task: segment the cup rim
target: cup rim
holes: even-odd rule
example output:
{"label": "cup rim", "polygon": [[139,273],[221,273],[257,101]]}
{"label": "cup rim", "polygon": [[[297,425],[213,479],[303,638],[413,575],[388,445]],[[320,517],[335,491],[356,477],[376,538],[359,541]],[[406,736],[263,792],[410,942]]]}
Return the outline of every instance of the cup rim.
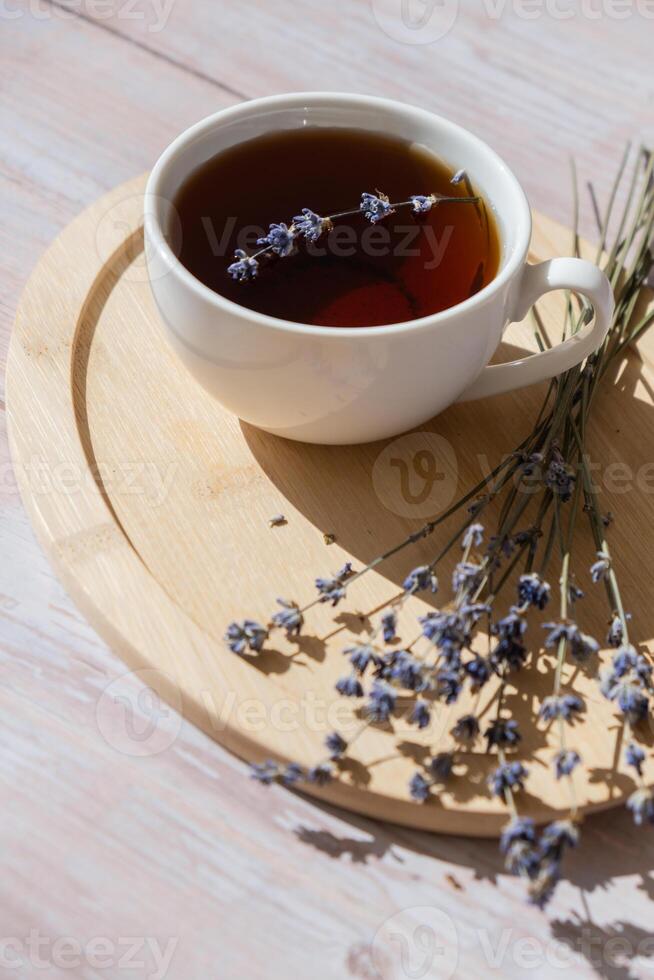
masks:
{"label": "cup rim", "polygon": [[[532,230],[531,210],[524,191],[518,179],[501,157],[484,141],[463,127],[438,114],[400,101],[354,93],[315,91],[272,95],[241,102],[205,117],[185,130],[172,141],[156,161],[147,181],[144,199],[144,229],[148,244],[155,247],[171,273],[175,274],[198,298],[231,315],[267,328],[308,336],[362,338],[414,332],[435,326],[467,313],[489,300],[509,282],[526,261]],[[166,240],[157,214],[157,202],[162,196],[160,186],[172,161],[197,138],[226,123],[268,110],[300,108],[306,104],[312,107],[333,105],[335,101],[346,106],[374,106],[449,128],[501,170],[513,190],[517,214],[511,219],[517,221],[516,240],[511,252],[493,280],[473,296],[445,310],[404,322],[357,328],[305,324],[257,312],[228,299],[207,286],[181,263]]]}

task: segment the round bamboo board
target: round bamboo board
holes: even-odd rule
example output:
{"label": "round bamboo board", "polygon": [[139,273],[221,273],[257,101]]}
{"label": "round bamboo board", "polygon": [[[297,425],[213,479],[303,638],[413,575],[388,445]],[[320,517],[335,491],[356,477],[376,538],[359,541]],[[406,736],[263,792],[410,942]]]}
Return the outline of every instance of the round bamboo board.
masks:
{"label": "round bamboo board", "polygon": [[[436,514],[472,485],[528,432],[543,395],[539,388],[454,407],[413,433],[385,443],[343,448],[300,445],[265,434],[232,417],[191,379],[164,341],[147,282],[142,249],[142,177],[115,189],[78,217],[51,246],[31,276],[18,311],[8,364],[8,411],[11,447],[23,498],[43,546],[86,616],[131,668],[146,668],[147,683],[201,728],[242,758],[259,761],[268,757],[310,764],[324,756],[323,737],[335,727],[348,734],[360,727],[356,702],[339,699],[333,682],[344,673],[343,648],[366,633],[370,614],[396,593],[408,569],[431,559],[456,526],[451,522],[354,584],[348,602],[334,610],[320,605],[308,614],[305,634],[294,643],[279,639],[257,659],[241,659],[227,650],[222,639],[227,622],[247,616],[266,621],[280,595],[306,602],[313,596],[313,577],[335,571],[348,559],[358,568]],[[453,779],[437,798],[422,807],[408,799],[407,781],[430,752],[451,746],[449,730],[467,704],[439,709],[430,728],[420,733],[401,722],[366,729],[355,742],[336,782],[312,794],[368,816],[435,831],[480,836],[496,836],[506,819],[503,805],[489,796],[485,778],[498,762],[482,740],[459,758]],[[654,620],[646,566],[654,547],[653,387],[654,344],[650,338],[609,379],[597,408],[590,451],[607,508],[617,513],[612,547],[637,638],[648,643],[654,638]],[[621,762],[620,727],[590,672],[569,667],[564,684],[584,695],[589,710],[569,733],[569,744],[583,755],[587,770],[575,774],[575,789],[582,811],[599,810],[622,802],[634,786]],[[541,821],[568,811],[569,786],[551,775],[557,733],[536,722],[535,707],[552,686],[552,660],[541,652],[518,676],[506,696],[525,738],[517,754],[531,770],[521,808]],[[609,614],[602,588],[589,585],[587,571],[595,552],[585,528],[578,533],[576,573],[588,596],[578,607],[582,627],[602,637]],[[570,253],[571,232],[536,214],[532,258]],[[511,327],[496,360],[508,359],[535,347],[529,322]],[[549,296],[540,309],[552,338],[560,333],[562,299]],[[480,703],[487,720],[496,693],[489,684]],[[407,618],[428,609],[430,600],[411,599]],[[286,525],[270,529],[268,519],[282,512]],[[446,563],[440,577],[446,594],[451,564]],[[402,623],[404,642],[416,629]],[[649,761],[646,778],[654,782],[654,764]],[[329,546],[323,533],[337,536]]]}

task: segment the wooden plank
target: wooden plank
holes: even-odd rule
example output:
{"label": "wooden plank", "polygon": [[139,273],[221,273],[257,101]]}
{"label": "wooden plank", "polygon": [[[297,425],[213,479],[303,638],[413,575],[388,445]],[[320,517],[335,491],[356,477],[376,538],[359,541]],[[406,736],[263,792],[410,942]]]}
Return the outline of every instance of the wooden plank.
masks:
{"label": "wooden plank", "polygon": [[[461,5],[453,30],[434,43],[401,43],[399,0],[372,0],[356,3],[340,0],[321,5],[311,0],[252,0],[245,19],[241,5],[197,0],[191,17],[183,3],[173,3],[164,30],[157,30],[152,5],[143,4],[140,18],[126,18],[122,0],[115,0],[101,15],[102,25],[171,59],[252,97],[276,92],[318,89],[370,92],[414,103],[450,117],[479,134],[500,152],[521,179],[535,208],[566,224],[570,222],[572,205],[569,157],[574,155],[582,181],[591,178],[601,201],[607,197],[623,145],[628,139],[654,139],[654,126],[649,108],[650,74],[647,69],[653,22],[635,12],[625,19],[577,15],[573,22],[543,14],[535,20],[520,15],[521,5],[481,2]],[[582,213],[582,232],[591,239],[597,233],[589,206]],[[386,33],[375,18],[374,10],[390,12],[390,25]],[[416,1],[408,6],[417,19],[421,7]],[[492,10],[502,11],[498,18],[488,17]]]}
{"label": "wooden plank", "polygon": [[[3,218],[0,228],[0,269],[4,286],[0,295],[0,357],[3,362],[19,291],[36,259],[53,237],[77,212],[115,184],[144,171],[176,133],[200,117],[235,101],[235,96],[214,83],[207,82],[77,18],[36,19],[27,15],[11,22],[2,35],[0,65],[0,128],[11,137],[3,140],[0,150],[0,185],[3,190]],[[130,80],[128,86],[119,75],[119,67]]]}

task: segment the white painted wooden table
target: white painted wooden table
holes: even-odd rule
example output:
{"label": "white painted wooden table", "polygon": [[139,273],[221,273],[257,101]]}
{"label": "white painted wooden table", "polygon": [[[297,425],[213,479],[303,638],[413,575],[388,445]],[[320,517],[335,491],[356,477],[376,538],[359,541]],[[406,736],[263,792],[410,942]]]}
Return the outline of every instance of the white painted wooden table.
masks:
{"label": "white painted wooden table", "polygon": [[[570,874],[546,913],[524,906],[522,884],[504,874],[494,843],[431,837],[334,813],[279,788],[266,793],[247,778],[246,768],[167,709],[150,703],[138,678],[122,678],[125,670],[74,609],[36,544],[19,501],[3,436],[0,493],[1,810],[0,977],[164,977],[191,980],[267,977],[367,978],[519,976],[552,977],[571,964],[577,976],[654,977],[652,916],[654,839],[618,812],[588,820],[582,849],[567,863]],[[170,138],[195,119],[242,98],[292,89],[359,90],[408,100],[451,116],[495,145],[522,179],[534,206],[562,221],[570,214],[569,155],[574,154],[582,179],[592,178],[599,198],[606,194],[625,138],[654,142],[653,4],[601,1],[524,4],[467,0],[448,34],[428,44],[433,18],[420,30],[402,25],[400,0],[251,0],[247,3],[222,0],[6,0],[0,3],[0,331],[3,362],[19,291],[41,250],[78,210],[115,184],[147,168]],[[404,970],[393,932],[410,937]],[[594,236],[592,211],[585,206],[581,231]],[[420,0],[409,0],[411,17],[430,11]],[[552,14],[574,8],[583,10],[568,21]],[[437,18],[457,5],[447,2],[433,7]],[[429,936],[443,940],[430,953]]]}

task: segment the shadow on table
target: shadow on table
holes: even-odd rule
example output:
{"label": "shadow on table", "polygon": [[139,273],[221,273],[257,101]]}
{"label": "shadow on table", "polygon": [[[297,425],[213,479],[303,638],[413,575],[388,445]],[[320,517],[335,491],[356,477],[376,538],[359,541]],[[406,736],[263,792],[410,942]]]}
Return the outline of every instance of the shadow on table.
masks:
{"label": "shadow on table", "polygon": [[[564,881],[578,889],[580,911],[563,918],[546,911],[552,940],[585,959],[598,976],[611,980],[640,980],[642,963],[632,968],[632,959],[649,959],[654,953],[654,933],[631,923],[621,916],[621,906],[616,902],[616,916],[609,924],[599,924],[593,920],[587,899],[598,891],[608,891],[622,877],[640,876],[637,887],[650,899],[654,899],[654,846],[643,848],[648,839],[648,828],[635,828],[631,815],[623,807],[585,819],[581,841],[577,850],[568,854],[563,865]],[[300,841],[334,860],[348,860],[354,864],[370,866],[380,859],[389,855],[399,862],[404,861],[400,849],[447,862],[450,869],[437,884],[442,895],[443,888],[450,886],[453,896],[464,893],[467,887],[462,877],[457,876],[455,864],[474,871],[474,881],[496,886],[509,875],[504,868],[497,841],[436,835],[379,824],[327,806],[326,810],[351,825],[356,834],[367,833],[370,839],[346,835],[341,836],[301,825],[295,828],[295,834]],[[523,924],[518,934],[522,937],[528,934],[528,926]],[[561,968],[552,965],[552,975],[558,975]],[[503,898],[498,890],[498,903]]]}

